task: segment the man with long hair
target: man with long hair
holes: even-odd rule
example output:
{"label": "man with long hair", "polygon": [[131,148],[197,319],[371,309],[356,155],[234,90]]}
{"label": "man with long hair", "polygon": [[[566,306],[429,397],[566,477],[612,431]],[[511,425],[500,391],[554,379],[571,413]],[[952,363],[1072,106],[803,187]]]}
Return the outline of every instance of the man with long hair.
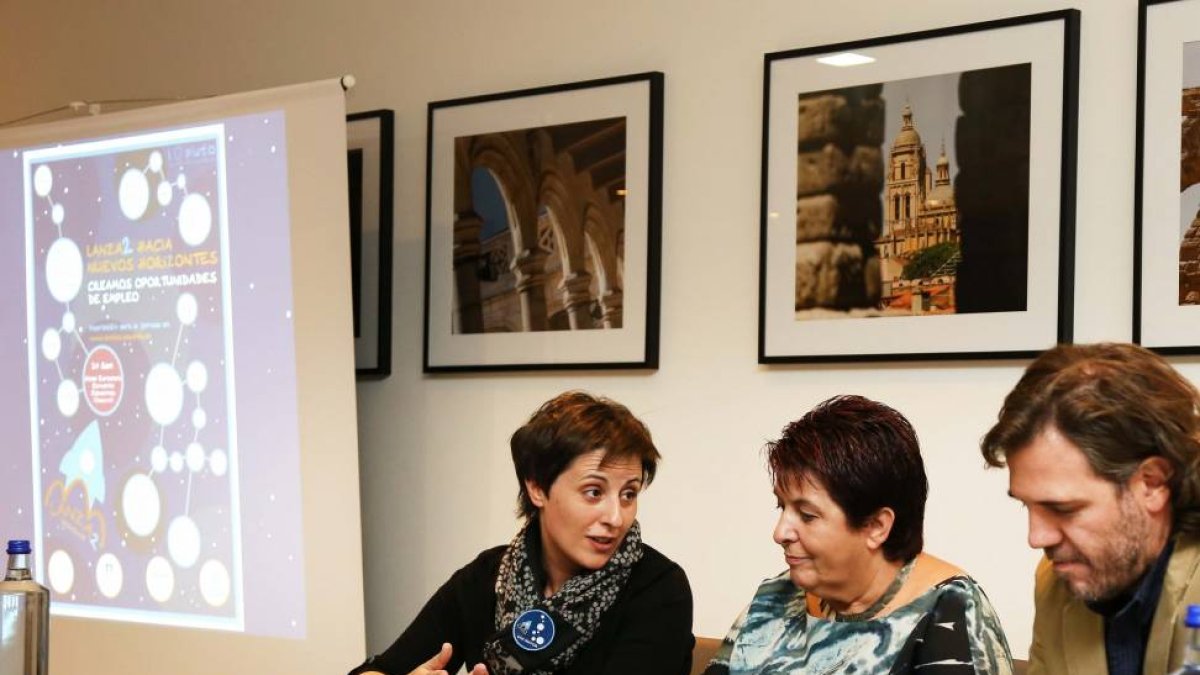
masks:
{"label": "man with long hair", "polygon": [[1004,403],[995,425],[981,441],[982,454],[989,465],[1009,468],[1009,494],[1028,509],[1028,544],[1045,552],[1036,575],[1034,635],[1030,651],[1030,673],[1163,673],[1179,667],[1187,638],[1180,618],[1188,603],[1200,603],[1200,479],[1194,466],[1200,457],[1200,391],[1159,356],[1132,344],[1058,345],[1035,359]]}

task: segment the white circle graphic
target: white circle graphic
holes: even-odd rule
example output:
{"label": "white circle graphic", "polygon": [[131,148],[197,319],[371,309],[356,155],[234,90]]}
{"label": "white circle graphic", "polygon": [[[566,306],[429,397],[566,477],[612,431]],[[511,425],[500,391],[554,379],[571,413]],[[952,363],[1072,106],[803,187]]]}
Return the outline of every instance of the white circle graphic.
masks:
{"label": "white circle graphic", "polygon": [[70,379],[61,381],[58,386],[56,394],[56,402],[61,413],[66,417],[71,417],[76,413],[79,407],[80,397],[80,393],[77,385]]}
{"label": "white circle graphic", "polygon": [[178,296],[176,309],[178,319],[185,325],[192,325],[196,320],[198,313],[198,304],[195,296],[190,293],[183,293]]}
{"label": "white circle graphic", "polygon": [[53,176],[50,168],[46,165],[40,165],[34,172],[34,185],[35,193],[42,198],[48,196],[51,190],[53,182]]}
{"label": "white circle graphic", "polygon": [[172,596],[175,581],[173,569],[168,561],[161,556],[155,556],[148,562],[146,570],[146,583],[147,591],[153,599],[161,603],[168,601]]}
{"label": "white circle graphic", "polygon": [[74,241],[61,236],[51,244],[47,252],[45,273],[48,287],[55,300],[65,303],[69,302],[77,296],[82,285],[84,268],[82,255],[79,248]]}
{"label": "white circle graphic", "polygon": [[173,189],[170,183],[166,181],[160,181],[156,189],[157,202],[164,207],[168,206],[171,202],[173,197]]}
{"label": "white circle graphic", "polygon": [[52,207],[51,216],[52,222],[57,225],[61,225],[63,223],[65,216],[65,210],[63,204],[56,204]]}
{"label": "white circle graphic", "polygon": [[161,152],[156,150],[149,155],[148,164],[150,171],[156,172],[161,172],[163,165],[163,156]]}
{"label": "white circle graphic", "polygon": [[115,598],[120,592],[123,586],[123,570],[119,559],[111,553],[104,553],[97,560],[95,573],[97,586],[101,594],[110,599]]}
{"label": "white circle graphic", "polygon": [[209,560],[202,565],[199,575],[199,584],[202,597],[210,605],[214,607],[220,607],[228,601],[230,592],[230,577],[226,567],[218,560]]}
{"label": "white circle graphic", "polygon": [[120,208],[125,217],[131,220],[138,220],[144,215],[148,207],[150,194],[149,182],[142,171],[131,167],[125,171],[119,183],[118,194]]}
{"label": "white circle graphic", "polygon": [[166,470],[168,461],[168,457],[166,449],[160,445],[156,445],[151,451],[150,459],[152,468],[156,472],[160,473]]}
{"label": "white circle graphic", "polygon": [[73,559],[62,549],[53,551],[47,562],[47,573],[51,587],[59,594],[67,594],[73,586],[75,574]]}
{"label": "white circle graphic", "polygon": [[220,449],[216,449],[211,452],[209,459],[210,468],[213,474],[218,477],[224,476],[228,468],[228,459],[226,453]]}
{"label": "white circle graphic", "polygon": [[192,567],[196,562],[199,556],[201,544],[200,533],[196,524],[189,516],[177,516],[168,527],[167,540],[167,546],[171,559],[180,567],[186,569]]}
{"label": "white circle graphic", "polygon": [[195,429],[200,430],[206,426],[207,422],[207,416],[205,410],[202,408],[198,407],[193,410],[192,417],[192,424]]}
{"label": "white circle graphic", "polygon": [[189,389],[195,393],[200,393],[204,391],[207,385],[208,378],[206,366],[200,361],[196,360],[189,363],[186,370],[186,380]]}
{"label": "white circle graphic", "polygon": [[182,238],[189,246],[197,246],[203,243],[209,235],[212,224],[212,210],[206,198],[198,193],[191,193],[184,198],[181,204],[179,214],[179,230]]}
{"label": "white circle graphic", "polygon": [[203,470],[205,461],[205,455],[203,447],[197,442],[192,442],[187,446],[186,453],[186,463],[190,472],[198,472]]}
{"label": "white circle graphic", "polygon": [[62,343],[61,337],[58,331],[54,329],[47,329],[43,334],[41,344],[43,356],[50,361],[56,361],[61,352]]}
{"label": "white circle graphic", "polygon": [[155,422],[163,426],[168,426],[176,421],[182,409],[184,398],[183,385],[176,370],[169,363],[161,362],[152,367],[146,378],[145,385],[145,398],[147,410]]}
{"label": "white circle graphic", "polygon": [[157,486],[152,479],[143,474],[134,474],[124,486],[122,501],[122,508],[127,527],[136,535],[144,537],[150,535],[158,526],[161,508],[159,491]]}
{"label": "white circle graphic", "polygon": [[62,317],[61,326],[63,331],[69,333],[74,332],[76,325],[76,318],[73,312],[69,311],[65,311]]}

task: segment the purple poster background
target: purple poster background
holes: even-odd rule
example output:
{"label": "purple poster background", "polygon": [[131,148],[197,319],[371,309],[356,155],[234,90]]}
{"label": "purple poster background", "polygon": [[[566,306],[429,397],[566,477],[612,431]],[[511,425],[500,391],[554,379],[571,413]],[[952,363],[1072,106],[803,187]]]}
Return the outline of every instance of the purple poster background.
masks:
{"label": "purple poster background", "polygon": [[34,375],[35,467],[41,500],[35,505],[39,576],[46,578],[59,614],[103,617],[119,607],[122,618],[187,624],[240,627],[242,614],[240,529],[234,427],[228,411],[233,395],[226,341],[224,192],[224,127],[215,125],[199,129],[56,147],[26,156],[27,244],[32,246],[30,361]]}
{"label": "purple poster background", "polygon": [[[11,442],[0,455],[0,537],[42,539],[35,534],[33,499],[40,500],[45,541],[37,555],[39,575],[65,613],[187,625],[237,626],[238,588],[243,585],[245,631],[257,634],[302,637],[305,626],[286,165],[284,115],[272,112],[226,120],[218,135],[138,148],[133,141],[114,151],[41,162],[51,170],[50,186],[35,179],[38,162],[31,161],[28,189],[22,175],[22,154],[9,150],[0,155],[1,243],[0,280],[11,290],[25,289],[24,193],[33,197],[35,322],[31,350],[25,293],[13,292],[0,319],[10,344],[0,362],[0,374],[12,382],[0,413]],[[84,272],[76,298],[64,305],[63,276],[44,273],[58,229],[75,242]],[[27,357],[34,357],[42,467],[35,498]],[[228,249],[221,250],[221,208],[228,210]],[[209,233],[199,242],[206,211],[193,195],[203,195],[209,210]],[[225,380],[229,344],[236,371],[233,382]],[[222,149],[227,191],[224,205],[219,181]],[[78,400],[60,390],[60,381],[72,379]],[[128,178],[131,167],[149,180]],[[221,602],[222,582],[230,597]]]}

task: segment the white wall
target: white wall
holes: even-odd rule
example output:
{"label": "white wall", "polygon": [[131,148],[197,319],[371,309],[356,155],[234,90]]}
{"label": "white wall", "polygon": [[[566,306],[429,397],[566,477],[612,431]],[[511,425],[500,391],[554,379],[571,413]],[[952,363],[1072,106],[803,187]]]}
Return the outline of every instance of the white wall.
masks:
{"label": "white wall", "polygon": [[[697,634],[721,635],[761,578],[784,566],[769,536],[775,514],[760,452],[762,444],[811,405],[835,393],[856,392],[892,403],[911,418],[921,437],[932,487],[926,526],[928,549],[966,568],[982,582],[1001,614],[1016,655],[1025,655],[1032,618],[1031,575],[1037,556],[1024,546],[1024,513],[1005,497],[1006,474],[983,469],[976,445],[1023,366],[1023,362],[765,367],[755,364],[762,53],[1076,6],[1083,9],[1075,333],[1078,341],[1129,339],[1130,327],[1137,2],[1132,0],[931,0],[917,3],[871,0],[844,3],[665,0],[645,2],[410,0],[336,3],[214,0],[202,3],[70,0],[45,4],[0,0],[0,121],[76,100],[206,95],[354,73],[361,84],[348,95],[348,109],[393,108],[397,117],[394,373],[388,381],[359,385],[368,641],[371,650],[383,649],[437,585],[484,546],[506,542],[514,531],[514,483],[506,438],[541,401],[566,388],[585,388],[624,401],[648,423],[665,458],[659,479],[644,498],[641,515],[647,540],[687,568],[695,591]],[[425,103],[433,100],[649,70],[666,72],[661,368],[655,373],[524,374],[424,377],[421,372]],[[1182,366],[1194,379],[1200,367]]]}

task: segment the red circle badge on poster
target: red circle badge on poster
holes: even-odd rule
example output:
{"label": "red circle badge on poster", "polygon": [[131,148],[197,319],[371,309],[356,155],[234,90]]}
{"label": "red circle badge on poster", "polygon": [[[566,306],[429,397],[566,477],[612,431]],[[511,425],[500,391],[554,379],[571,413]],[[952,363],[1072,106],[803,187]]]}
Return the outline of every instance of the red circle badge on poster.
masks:
{"label": "red circle badge on poster", "polygon": [[82,380],[85,400],[92,411],[101,416],[108,416],[116,410],[122,398],[124,381],[122,365],[115,351],[105,345],[99,345],[89,353],[84,363]]}

